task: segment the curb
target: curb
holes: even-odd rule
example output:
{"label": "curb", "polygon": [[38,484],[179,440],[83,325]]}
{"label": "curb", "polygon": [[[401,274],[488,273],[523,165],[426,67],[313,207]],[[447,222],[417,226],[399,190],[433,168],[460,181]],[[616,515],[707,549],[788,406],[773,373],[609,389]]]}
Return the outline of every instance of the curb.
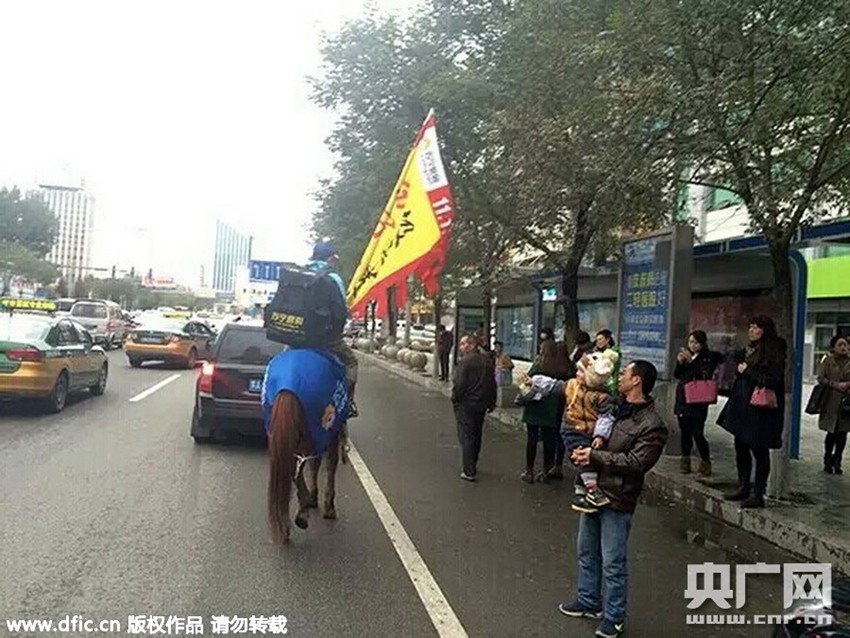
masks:
{"label": "curb", "polygon": [[[674,470],[679,457],[663,457],[656,466],[645,476],[645,487],[654,494],[665,499],[675,501],[715,521],[736,528],[768,542],[809,562],[832,564],[834,570],[850,575],[850,539],[827,537],[813,527],[781,515],[792,505],[771,503],[767,508],[756,510],[743,510],[733,503],[724,501],[720,492],[698,482],[692,478],[684,478]],[[358,358],[369,362],[397,376],[410,381],[447,397],[451,395],[450,387],[433,379],[430,373],[415,371],[377,356],[355,351]],[[523,430],[523,424],[516,416],[497,407],[487,418],[517,430]]]}

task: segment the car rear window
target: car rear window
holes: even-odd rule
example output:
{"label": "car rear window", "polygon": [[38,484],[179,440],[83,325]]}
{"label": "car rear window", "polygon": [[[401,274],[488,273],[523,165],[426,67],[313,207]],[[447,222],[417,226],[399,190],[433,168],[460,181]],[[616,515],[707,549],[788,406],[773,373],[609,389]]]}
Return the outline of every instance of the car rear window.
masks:
{"label": "car rear window", "polygon": [[47,334],[51,325],[51,320],[38,316],[21,314],[2,317],[0,317],[0,341],[27,342],[43,339]]}
{"label": "car rear window", "polygon": [[77,303],[72,307],[71,316],[91,318],[107,318],[107,308],[105,304],[85,303]]}
{"label": "car rear window", "polygon": [[270,341],[266,337],[265,330],[261,329],[230,328],[225,330],[219,338],[218,354],[217,359],[222,362],[234,362],[261,365],[265,365],[278,353],[286,349],[285,345]]}

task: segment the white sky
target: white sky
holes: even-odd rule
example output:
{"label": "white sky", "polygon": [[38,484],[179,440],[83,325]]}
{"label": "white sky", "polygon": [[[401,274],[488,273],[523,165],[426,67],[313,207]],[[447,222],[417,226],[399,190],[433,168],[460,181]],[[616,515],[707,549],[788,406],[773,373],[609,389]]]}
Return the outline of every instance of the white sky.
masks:
{"label": "white sky", "polygon": [[[97,200],[93,266],[146,267],[151,253],[155,273],[196,285],[208,234],[218,216],[255,235],[255,259],[306,259],[306,228],[315,205],[310,196],[320,176],[330,175],[333,159],[322,144],[334,117],[309,103],[306,76],[317,71],[320,60],[317,46],[322,29],[336,29],[344,16],[358,15],[364,6],[361,0],[311,0],[302,3],[279,0],[212,1],[166,0],[131,3],[108,0],[22,0],[4,3],[0,58],[3,62],[3,94],[0,98],[0,185],[30,185],[42,179],[84,179]],[[377,0],[383,10],[406,10],[415,0]],[[152,246],[139,228],[151,228]]]}

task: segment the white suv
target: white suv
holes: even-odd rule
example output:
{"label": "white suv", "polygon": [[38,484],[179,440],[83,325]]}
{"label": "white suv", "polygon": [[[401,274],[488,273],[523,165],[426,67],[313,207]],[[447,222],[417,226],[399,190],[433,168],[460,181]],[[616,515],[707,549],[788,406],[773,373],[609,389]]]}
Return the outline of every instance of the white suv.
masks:
{"label": "white suv", "polygon": [[96,343],[103,345],[106,350],[116,347],[120,347],[124,340],[126,331],[126,324],[123,318],[123,312],[119,305],[111,301],[91,299],[77,301],[72,307],[70,313],[72,317],[86,328],[92,335]]}

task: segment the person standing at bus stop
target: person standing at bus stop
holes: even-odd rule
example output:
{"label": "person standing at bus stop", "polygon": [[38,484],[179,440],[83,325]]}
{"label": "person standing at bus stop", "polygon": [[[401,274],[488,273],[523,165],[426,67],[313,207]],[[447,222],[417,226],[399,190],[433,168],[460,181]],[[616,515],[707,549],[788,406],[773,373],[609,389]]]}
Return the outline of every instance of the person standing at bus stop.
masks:
{"label": "person standing at bus stop", "polygon": [[481,448],[484,421],[487,413],[495,408],[497,393],[494,364],[490,355],[479,351],[479,344],[474,336],[466,335],[461,338],[459,345],[460,360],[454,371],[454,380],[451,397],[457,422],[458,437],[462,452],[463,469],[461,475],[462,479],[474,482],[477,476],[477,465]]}

